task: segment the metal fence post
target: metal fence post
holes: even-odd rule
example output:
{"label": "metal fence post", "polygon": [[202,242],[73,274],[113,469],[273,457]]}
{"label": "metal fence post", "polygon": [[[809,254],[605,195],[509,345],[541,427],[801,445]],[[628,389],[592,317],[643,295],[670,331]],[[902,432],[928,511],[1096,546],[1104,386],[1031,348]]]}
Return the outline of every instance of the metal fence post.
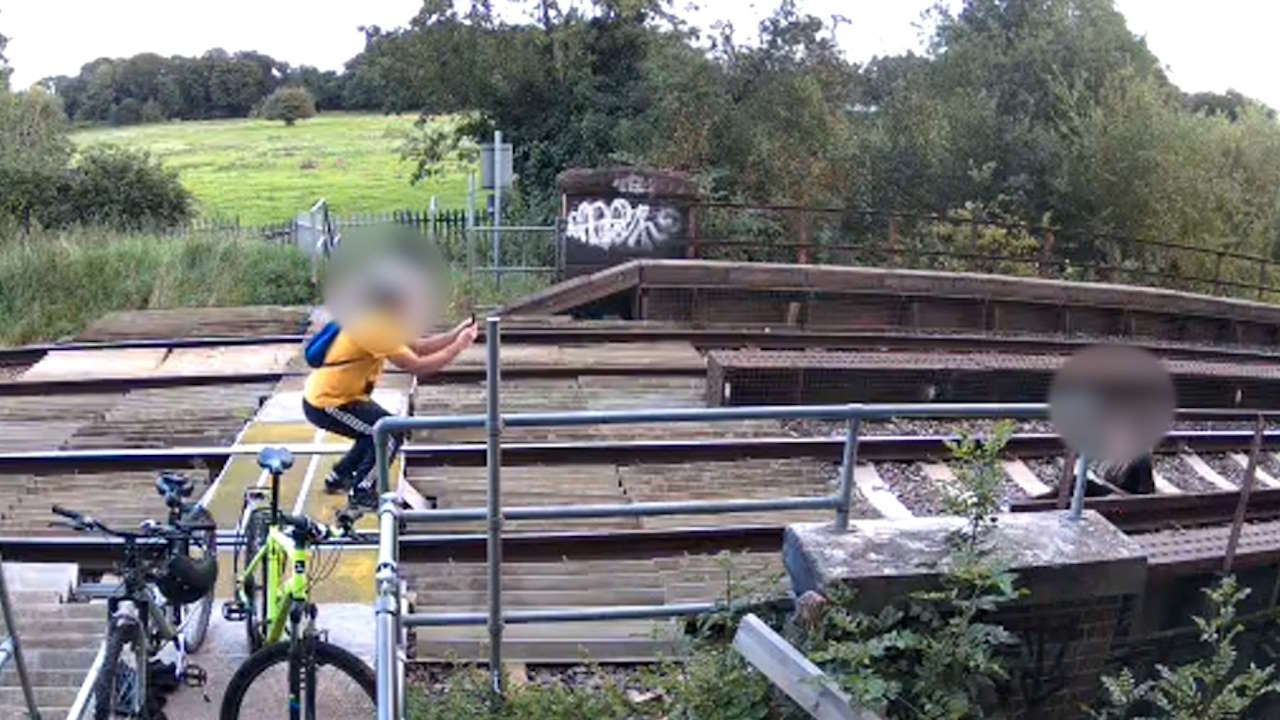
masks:
{"label": "metal fence post", "polygon": [[503,165],[501,158],[502,132],[495,129],[493,143],[493,180],[494,188],[493,192],[494,204],[492,239],[492,265],[495,288],[501,290],[501,242],[500,227],[502,223],[502,187],[503,179],[501,175]]}
{"label": "metal fence post", "polygon": [[842,463],[840,469],[838,494],[839,498],[839,503],[836,509],[835,530],[844,531],[848,529],[849,514],[852,496],[854,467],[857,460],[857,449],[859,438],[861,418],[852,414],[856,410],[851,407],[851,415],[847,421],[847,427],[846,438],[842,454]]}
{"label": "metal fence post", "polygon": [[379,510],[379,556],[375,576],[376,597],[375,602],[377,720],[401,720],[399,677],[399,647],[400,631],[399,582],[397,562],[398,550],[398,518],[397,498],[394,493],[387,492],[382,495]]}
{"label": "metal fence post", "polygon": [[488,625],[490,648],[489,660],[492,689],[500,697],[503,692],[502,643],[503,629],[501,582],[502,547],[501,543],[502,519],[500,466],[502,423],[499,400],[500,376],[500,317],[488,317],[486,321],[487,435],[487,468],[488,480],[487,505],[488,527],[487,548],[488,592]]}
{"label": "metal fence post", "polygon": [[1075,476],[1075,482],[1069,516],[1072,521],[1081,520],[1087,483],[1087,458],[1081,453],[1076,459]]}
{"label": "metal fence post", "polygon": [[12,649],[12,656],[17,668],[19,680],[30,717],[34,720],[39,720],[40,716],[29,677],[17,630],[14,621],[6,580],[4,576],[3,558],[0,556],[0,609],[3,613],[3,618],[8,634]]}

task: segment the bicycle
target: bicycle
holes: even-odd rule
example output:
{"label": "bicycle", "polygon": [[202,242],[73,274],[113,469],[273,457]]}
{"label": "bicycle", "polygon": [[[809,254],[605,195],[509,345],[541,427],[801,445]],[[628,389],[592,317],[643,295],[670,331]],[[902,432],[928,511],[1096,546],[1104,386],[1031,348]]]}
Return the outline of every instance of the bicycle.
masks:
{"label": "bicycle", "polygon": [[246,491],[242,546],[244,566],[240,568],[241,552],[235,554],[235,598],[222,606],[227,621],[244,621],[252,655],[235,673],[226,687],[220,713],[222,720],[265,717],[282,704],[287,704],[290,720],[328,720],[332,718],[373,717],[376,711],[374,674],[367,664],[345,649],[328,641],[324,633],[316,628],[317,607],[310,599],[311,587],[325,572],[308,575],[312,546],[335,537],[354,538],[354,516],[344,511],[338,515],[338,532],[305,516],[287,514],[279,509],[279,477],[294,464],[292,455],[287,449],[266,448],[258,456],[258,465],[271,474],[270,506],[256,507],[263,500],[260,489]]}
{"label": "bicycle", "polygon": [[[183,500],[191,495],[194,484],[184,476],[164,472],[155,481],[156,490],[164,497],[170,513],[165,525],[147,519],[137,531],[112,528],[90,516],[54,504],[51,510],[75,530],[103,533],[123,540],[120,584],[80,592],[81,599],[107,599],[108,627],[101,668],[93,688],[95,720],[123,717],[145,719],[159,715],[149,702],[152,680],[149,675],[152,660],[171,642],[175,647],[174,681],[196,687],[205,685],[208,676],[200,666],[187,662],[187,656],[202,644],[207,630],[217,575],[216,525],[206,509]],[[192,558],[193,549],[201,556]]]}

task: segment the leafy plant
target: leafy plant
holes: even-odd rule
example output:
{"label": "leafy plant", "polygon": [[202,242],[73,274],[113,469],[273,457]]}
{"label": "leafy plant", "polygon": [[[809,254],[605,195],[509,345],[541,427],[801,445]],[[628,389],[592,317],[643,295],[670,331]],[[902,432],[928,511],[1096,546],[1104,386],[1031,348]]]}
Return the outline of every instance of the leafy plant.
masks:
{"label": "leafy plant", "polygon": [[1012,434],[1013,424],[1008,420],[1002,420],[994,425],[989,435],[981,437],[966,431],[962,432],[958,441],[948,441],[947,445],[955,462],[956,482],[954,486],[943,485],[944,502],[949,513],[964,517],[967,522],[960,539],[970,552],[975,551],[982,536],[994,526],[996,516],[1004,497],[1005,474],[1000,462],[1000,457]]}
{"label": "leafy plant", "polygon": [[982,619],[1003,604],[1020,598],[1014,575],[995,566],[979,555],[957,552],[958,559],[937,589],[913,593],[903,603],[887,606],[874,615],[850,611],[852,597],[834,590],[831,608],[808,640],[807,651],[811,659],[836,679],[858,704],[881,711],[886,717],[926,720],[955,720],[990,716],[996,709],[997,687],[1009,678],[1002,652],[1017,639],[1000,626]]}
{"label": "leafy plant", "polygon": [[1280,690],[1280,681],[1274,680],[1274,666],[1259,668],[1251,663],[1246,671],[1233,675],[1238,657],[1234,640],[1244,627],[1237,620],[1237,606],[1250,592],[1248,588],[1240,587],[1234,576],[1226,576],[1214,587],[1204,589],[1212,611],[1208,618],[1196,616],[1192,619],[1200,632],[1199,638],[1208,651],[1206,656],[1174,668],[1157,663],[1155,678],[1139,683],[1127,667],[1117,675],[1104,677],[1102,683],[1107,695],[1103,709],[1090,712],[1094,720],[1159,717],[1174,720],[1232,720],[1240,717],[1262,696]]}

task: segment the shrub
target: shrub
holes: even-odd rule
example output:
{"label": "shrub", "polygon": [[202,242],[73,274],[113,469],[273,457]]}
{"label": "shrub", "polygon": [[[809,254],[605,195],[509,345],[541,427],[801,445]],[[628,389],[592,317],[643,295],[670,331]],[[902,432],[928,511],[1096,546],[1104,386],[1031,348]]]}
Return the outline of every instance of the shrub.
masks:
{"label": "shrub", "polygon": [[40,214],[41,223],[47,227],[61,228],[73,225],[104,224],[115,228],[132,230],[175,226],[186,222],[192,214],[192,196],[182,185],[175,171],[166,169],[147,152],[109,145],[99,145],[83,149],[72,167],[62,173],[55,187],[55,198]]}
{"label": "shrub", "polygon": [[314,99],[309,91],[302,87],[296,86],[279,87],[264,99],[257,113],[260,117],[273,120],[281,120],[288,126],[294,125],[297,120],[316,116],[316,108]]}
{"label": "shrub", "polygon": [[1235,639],[1244,627],[1236,620],[1236,607],[1249,593],[1249,588],[1240,588],[1234,576],[1226,576],[1216,587],[1203,589],[1210,602],[1212,613],[1209,618],[1193,617],[1208,656],[1174,668],[1157,663],[1155,679],[1139,683],[1127,667],[1119,675],[1104,677],[1102,681],[1107,694],[1103,709],[1090,713],[1095,720],[1116,720],[1138,716],[1152,716],[1177,720],[1231,720],[1241,717],[1263,695],[1280,691],[1280,683],[1274,680],[1274,665],[1261,669],[1251,664],[1244,672],[1233,675],[1237,662]]}

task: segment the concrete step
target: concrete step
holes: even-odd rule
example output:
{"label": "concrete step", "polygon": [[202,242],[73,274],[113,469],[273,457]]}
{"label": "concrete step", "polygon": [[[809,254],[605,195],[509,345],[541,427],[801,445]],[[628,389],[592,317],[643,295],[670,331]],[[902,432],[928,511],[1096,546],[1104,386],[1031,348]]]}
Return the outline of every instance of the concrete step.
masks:
{"label": "concrete step", "polygon": [[[43,716],[46,707],[52,705],[69,706],[73,703],[78,692],[78,687],[63,687],[34,686],[33,689],[37,705],[41,708]],[[7,705],[24,707],[24,696],[21,689],[17,687],[0,687],[0,705]]]}

